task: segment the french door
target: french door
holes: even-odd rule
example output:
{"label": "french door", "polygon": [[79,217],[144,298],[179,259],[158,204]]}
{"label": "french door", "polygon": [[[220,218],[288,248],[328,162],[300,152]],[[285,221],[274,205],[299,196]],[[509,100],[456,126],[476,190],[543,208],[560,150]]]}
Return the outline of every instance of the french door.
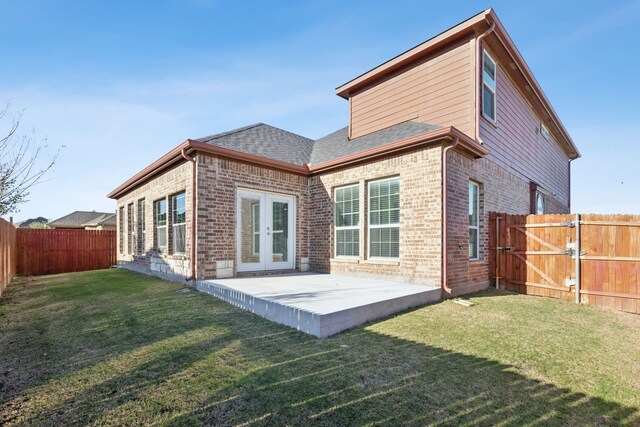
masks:
{"label": "french door", "polygon": [[248,271],[294,269],[295,265],[295,198],[289,196],[270,193],[246,190],[238,190],[236,214],[237,221],[237,249],[238,271]]}

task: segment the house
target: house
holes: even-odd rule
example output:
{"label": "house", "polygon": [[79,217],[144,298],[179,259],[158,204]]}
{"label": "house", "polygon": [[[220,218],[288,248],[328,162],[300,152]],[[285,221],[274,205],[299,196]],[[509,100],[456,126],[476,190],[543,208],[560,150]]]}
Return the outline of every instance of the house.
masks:
{"label": "house", "polygon": [[110,213],[91,211],[76,211],[53,221],[48,224],[49,228],[62,229],[76,229],[99,230],[116,230],[116,216],[114,213]]}
{"label": "house", "polygon": [[40,216],[40,217],[32,218],[13,224],[18,228],[46,228],[48,225],[48,219]]}
{"label": "house", "polygon": [[312,271],[375,277],[390,277],[412,283],[441,286],[446,297],[483,289],[489,285],[488,213],[494,211],[513,213],[565,213],[570,211],[570,163],[580,156],[579,151],[494,11],[490,8],[336,88],[336,94],[349,102],[349,125],[315,141],[262,123],[197,139],[188,139],[108,194],[117,202],[119,265],[149,273],[195,280],[277,272]]}

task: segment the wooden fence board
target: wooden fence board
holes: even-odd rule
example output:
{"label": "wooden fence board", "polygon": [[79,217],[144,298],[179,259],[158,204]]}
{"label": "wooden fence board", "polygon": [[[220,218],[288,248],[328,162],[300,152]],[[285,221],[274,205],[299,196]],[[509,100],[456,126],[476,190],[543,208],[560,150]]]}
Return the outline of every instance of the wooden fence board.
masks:
{"label": "wooden fence board", "polygon": [[39,275],[83,271],[108,268],[116,263],[116,232],[112,230],[80,230],[58,229],[18,229],[17,238],[18,255],[17,272],[21,275]]}
{"label": "wooden fence board", "polygon": [[[575,285],[566,286],[576,278],[575,254],[565,252],[576,243],[576,227],[568,225],[576,219],[576,215],[512,215],[491,213],[489,226],[490,234],[490,273],[493,281],[499,275],[501,287],[526,294],[575,300]],[[580,216],[580,239],[579,246],[583,254],[580,258],[581,284],[580,302],[640,314],[640,215],[607,215],[589,214]],[[499,246],[508,250],[495,251]],[[554,249],[561,249],[557,254]]]}
{"label": "wooden fence board", "polygon": [[17,231],[14,225],[7,221],[0,218],[0,296],[11,280],[16,275],[17,265],[16,248],[17,240]]}

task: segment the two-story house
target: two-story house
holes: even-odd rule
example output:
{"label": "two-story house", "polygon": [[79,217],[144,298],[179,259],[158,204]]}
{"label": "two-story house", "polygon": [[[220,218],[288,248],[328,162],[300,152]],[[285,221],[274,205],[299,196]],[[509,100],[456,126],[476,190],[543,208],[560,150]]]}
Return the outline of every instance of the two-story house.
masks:
{"label": "two-story house", "polygon": [[483,289],[489,285],[487,214],[491,211],[514,213],[562,213],[570,210],[570,162],[580,156],[577,148],[495,13],[489,9],[405,52],[337,88],[337,95],[349,102],[349,125],[315,141],[262,123],[198,139],[189,139],[108,194],[117,201],[119,265],[155,274],[180,276],[192,280],[271,272],[303,271],[338,272],[351,275],[390,276],[410,282],[441,286],[446,296]]}

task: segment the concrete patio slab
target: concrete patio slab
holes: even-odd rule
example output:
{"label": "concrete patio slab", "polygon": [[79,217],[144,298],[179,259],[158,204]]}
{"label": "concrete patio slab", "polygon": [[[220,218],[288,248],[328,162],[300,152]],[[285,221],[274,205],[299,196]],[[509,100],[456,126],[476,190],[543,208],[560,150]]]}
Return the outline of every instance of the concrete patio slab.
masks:
{"label": "concrete patio slab", "polygon": [[301,273],[294,274],[207,280],[197,281],[196,288],[200,291],[207,293],[236,306],[252,312],[269,320],[289,326],[306,333],[323,338],[376,319],[385,317],[408,308],[424,305],[439,300],[441,295],[441,288],[431,286],[407,284],[384,280],[328,274]]}

